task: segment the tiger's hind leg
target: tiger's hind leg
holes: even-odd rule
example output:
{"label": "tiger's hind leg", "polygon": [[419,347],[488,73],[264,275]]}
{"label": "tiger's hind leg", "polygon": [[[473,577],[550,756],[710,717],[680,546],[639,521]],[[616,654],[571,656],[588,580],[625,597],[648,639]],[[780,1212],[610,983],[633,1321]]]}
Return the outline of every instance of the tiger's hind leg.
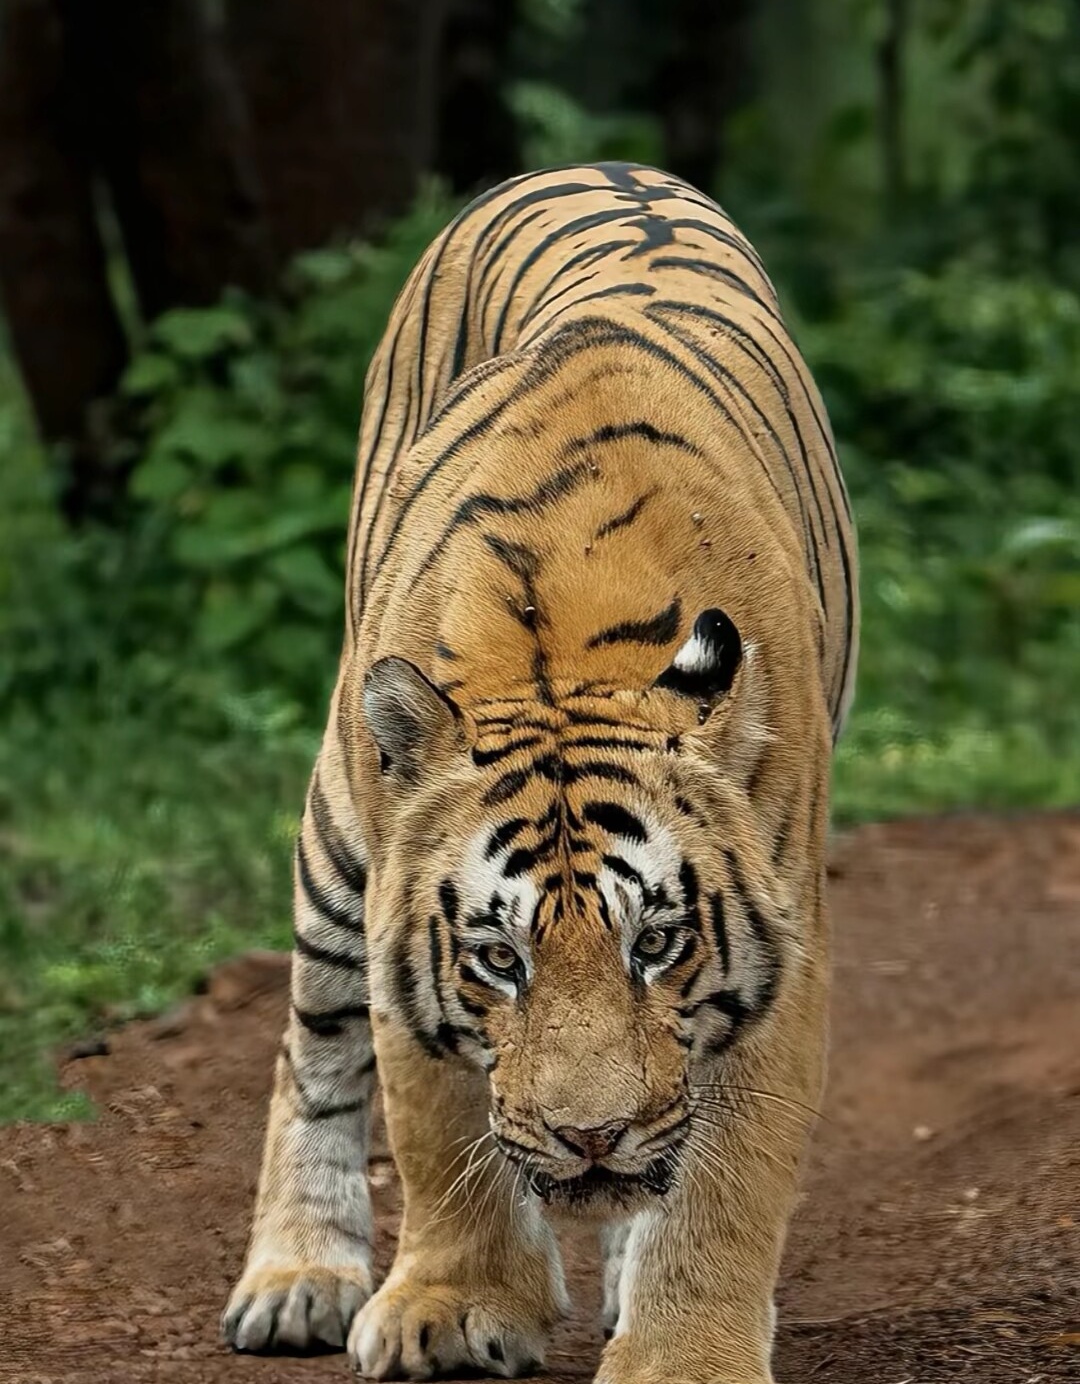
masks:
{"label": "tiger's hind leg", "polygon": [[355,1318],[347,1346],[357,1372],[371,1379],[422,1379],[469,1370],[503,1377],[533,1372],[542,1362],[548,1331],[566,1307],[557,1243],[520,1174],[493,1145],[488,1127],[487,1077],[458,1060],[431,1058],[408,1033],[391,1028],[377,1013],[376,1036],[388,1131],[404,1189],[405,1207],[396,1260],[386,1282]]}
{"label": "tiger's hind leg", "polygon": [[372,1220],[367,1178],[370,1113],[375,1081],[364,927],[364,861],[341,764],[324,751],[311,782],[296,855],[290,1017],[277,1063],[256,1206],[246,1265],[222,1317],[224,1339],[241,1351],[343,1345],[352,1317],[372,1292],[371,1254]]}

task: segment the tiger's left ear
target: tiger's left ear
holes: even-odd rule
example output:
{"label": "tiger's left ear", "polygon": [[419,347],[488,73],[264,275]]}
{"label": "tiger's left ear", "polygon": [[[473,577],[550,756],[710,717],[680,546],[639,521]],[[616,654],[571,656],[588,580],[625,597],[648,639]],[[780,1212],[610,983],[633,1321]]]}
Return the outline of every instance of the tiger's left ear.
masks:
{"label": "tiger's left ear", "polygon": [[653,684],[695,704],[698,724],[682,741],[686,748],[694,746],[721,764],[731,778],[745,786],[753,776],[772,735],[768,728],[768,685],[762,668],[755,661],[753,645],[744,645],[735,623],[720,609],[708,609],[698,616],[689,638],[677,652],[671,665]]}
{"label": "tiger's left ear", "polygon": [[698,720],[703,724],[713,710],[731,690],[743,661],[743,647],[741,637],[734,623],[722,610],[713,608],[702,612],[696,619],[690,636],[677,652],[671,665],[656,679],[655,686],[692,700],[698,704]]}
{"label": "tiger's left ear", "polygon": [[390,656],[377,660],[367,672],[363,687],[363,710],[365,722],[379,752],[381,771],[404,785],[410,786],[420,781],[421,769],[463,745],[462,714],[454,702],[438,688],[412,663],[402,658]]}

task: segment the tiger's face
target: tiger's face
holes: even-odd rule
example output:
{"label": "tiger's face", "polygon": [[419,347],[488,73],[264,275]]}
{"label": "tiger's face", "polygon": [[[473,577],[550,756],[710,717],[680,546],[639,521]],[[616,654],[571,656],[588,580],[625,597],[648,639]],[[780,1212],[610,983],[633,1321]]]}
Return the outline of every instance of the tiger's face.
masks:
{"label": "tiger's face", "polygon": [[696,1061],[730,1048],[772,1002],[783,964],[782,924],[739,783],[716,772],[692,744],[704,703],[684,707],[669,685],[653,699],[583,696],[471,716],[467,729],[451,704],[409,664],[389,659],[373,668],[365,705],[387,791],[371,816],[379,857],[373,861],[371,912],[373,992],[433,1056],[456,1052],[488,1072],[493,1141],[539,1196],[557,1210],[598,1216],[633,1209],[666,1192],[679,1174],[681,1148],[698,1124],[713,1118],[714,1103],[691,1079]]}

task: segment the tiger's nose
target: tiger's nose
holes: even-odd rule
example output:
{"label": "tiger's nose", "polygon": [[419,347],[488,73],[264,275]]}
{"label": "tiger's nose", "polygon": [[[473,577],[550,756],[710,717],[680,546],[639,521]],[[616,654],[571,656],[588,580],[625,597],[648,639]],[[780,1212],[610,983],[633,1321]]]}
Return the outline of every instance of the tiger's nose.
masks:
{"label": "tiger's nose", "polygon": [[611,1154],[628,1127],[629,1121],[609,1123],[600,1127],[580,1128],[565,1126],[557,1127],[552,1130],[557,1139],[575,1154],[597,1161]]}

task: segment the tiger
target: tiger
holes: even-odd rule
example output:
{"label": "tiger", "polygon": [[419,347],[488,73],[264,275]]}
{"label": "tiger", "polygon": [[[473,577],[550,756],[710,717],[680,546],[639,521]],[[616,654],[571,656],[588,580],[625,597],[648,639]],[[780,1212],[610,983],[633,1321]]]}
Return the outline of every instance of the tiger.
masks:
{"label": "tiger", "polygon": [[[826,411],[757,253],[721,207],[681,179],[651,167],[609,161],[524,174],[479,195],[431,244],[402,289],[367,374],[347,547],[343,653],[296,843],[290,1015],[278,1058],[247,1260],[222,1317],[223,1338],[239,1351],[344,1347],[365,1379],[421,1379],[468,1370],[505,1378],[539,1369],[552,1327],[569,1308],[557,1237],[567,1220],[594,1226],[604,1251],[604,1337],[596,1384],[771,1384],[775,1282],[824,1074],[829,932],[824,885],[831,754],[852,699],[858,640],[857,540]],[[376,1290],[367,1161],[376,1081],[404,1200],[396,1258]]]}

